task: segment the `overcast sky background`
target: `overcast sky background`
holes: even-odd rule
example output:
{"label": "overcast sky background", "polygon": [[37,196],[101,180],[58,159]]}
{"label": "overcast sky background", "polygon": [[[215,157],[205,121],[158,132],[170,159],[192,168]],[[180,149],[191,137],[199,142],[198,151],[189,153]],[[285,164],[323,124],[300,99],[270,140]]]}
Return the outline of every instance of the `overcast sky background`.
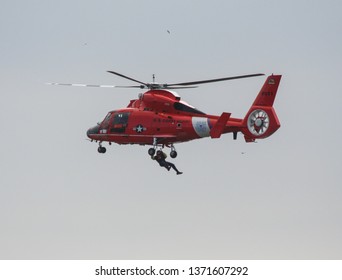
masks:
{"label": "overcast sky background", "polygon": [[[94,1],[0,0],[0,111],[1,133],[0,158],[0,259],[342,259],[342,202],[341,165],[342,45],[342,1],[186,1],[182,0],[164,1]],[[46,86],[46,82],[82,83],[128,85],[132,83],[105,72],[113,70],[149,83],[155,73],[158,82],[174,83],[254,73],[283,74],[275,105],[282,127],[271,137],[254,144],[246,144],[241,134],[236,142],[227,134],[216,140],[206,139],[177,145],[178,157],[172,161],[185,173],[180,176],[161,168],[147,156],[148,146],[110,146],[105,154],[98,154],[96,144],[86,141],[86,130],[104,118],[108,111],[126,106],[141,91],[133,89],[104,89]],[[183,99],[204,112],[220,115],[222,111],[231,112],[233,117],[244,117],[267,76],[206,85],[197,89],[178,91]]]}

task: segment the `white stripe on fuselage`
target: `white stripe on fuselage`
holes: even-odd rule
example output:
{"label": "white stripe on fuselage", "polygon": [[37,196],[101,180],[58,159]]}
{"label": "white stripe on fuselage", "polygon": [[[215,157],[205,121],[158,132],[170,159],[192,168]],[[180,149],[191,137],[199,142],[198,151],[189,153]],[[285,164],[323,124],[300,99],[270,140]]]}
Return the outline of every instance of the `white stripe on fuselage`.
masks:
{"label": "white stripe on fuselage", "polygon": [[203,137],[208,137],[210,134],[210,130],[208,118],[202,117],[192,117],[192,124],[194,129],[198,136]]}

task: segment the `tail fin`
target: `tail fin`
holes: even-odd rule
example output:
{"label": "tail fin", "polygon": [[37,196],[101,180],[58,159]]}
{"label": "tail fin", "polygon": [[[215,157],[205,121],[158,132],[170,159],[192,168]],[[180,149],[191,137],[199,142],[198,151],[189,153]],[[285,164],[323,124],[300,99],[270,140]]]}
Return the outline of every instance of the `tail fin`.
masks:
{"label": "tail fin", "polygon": [[246,142],[254,142],[256,139],[269,137],[271,135],[280,127],[280,123],[273,107],[273,105],[281,78],[281,75],[270,75],[266,80],[263,86],[245,117],[243,121],[243,126],[242,130],[241,130],[245,137]]}

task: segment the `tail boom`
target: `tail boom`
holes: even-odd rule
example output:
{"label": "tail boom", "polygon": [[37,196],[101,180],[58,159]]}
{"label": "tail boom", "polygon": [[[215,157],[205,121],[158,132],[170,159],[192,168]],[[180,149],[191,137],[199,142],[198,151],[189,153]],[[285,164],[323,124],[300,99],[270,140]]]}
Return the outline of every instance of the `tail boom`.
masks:
{"label": "tail boom", "polygon": [[281,75],[270,75],[266,80],[264,84],[246,115],[243,119],[231,118],[231,114],[225,112],[220,115],[222,116],[210,116],[210,120],[212,124],[210,131],[207,136],[211,135],[211,138],[220,138],[221,134],[232,133],[235,140],[238,132],[242,132],[246,142],[253,142],[257,139],[267,138],[277,131],[280,127],[280,123],[273,106],[279,85],[281,79]]}

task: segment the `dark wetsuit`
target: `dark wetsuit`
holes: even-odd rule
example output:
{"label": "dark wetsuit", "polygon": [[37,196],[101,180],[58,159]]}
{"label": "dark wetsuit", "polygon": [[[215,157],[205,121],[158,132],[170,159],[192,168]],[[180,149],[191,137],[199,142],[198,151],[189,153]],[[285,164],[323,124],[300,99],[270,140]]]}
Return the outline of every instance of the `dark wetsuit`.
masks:
{"label": "dark wetsuit", "polygon": [[165,167],[169,172],[170,168],[172,168],[177,172],[177,176],[178,175],[183,173],[179,171],[174,164],[165,160],[166,158],[167,157],[165,153],[161,152],[158,151],[156,155],[150,158],[157,161],[161,167]]}

